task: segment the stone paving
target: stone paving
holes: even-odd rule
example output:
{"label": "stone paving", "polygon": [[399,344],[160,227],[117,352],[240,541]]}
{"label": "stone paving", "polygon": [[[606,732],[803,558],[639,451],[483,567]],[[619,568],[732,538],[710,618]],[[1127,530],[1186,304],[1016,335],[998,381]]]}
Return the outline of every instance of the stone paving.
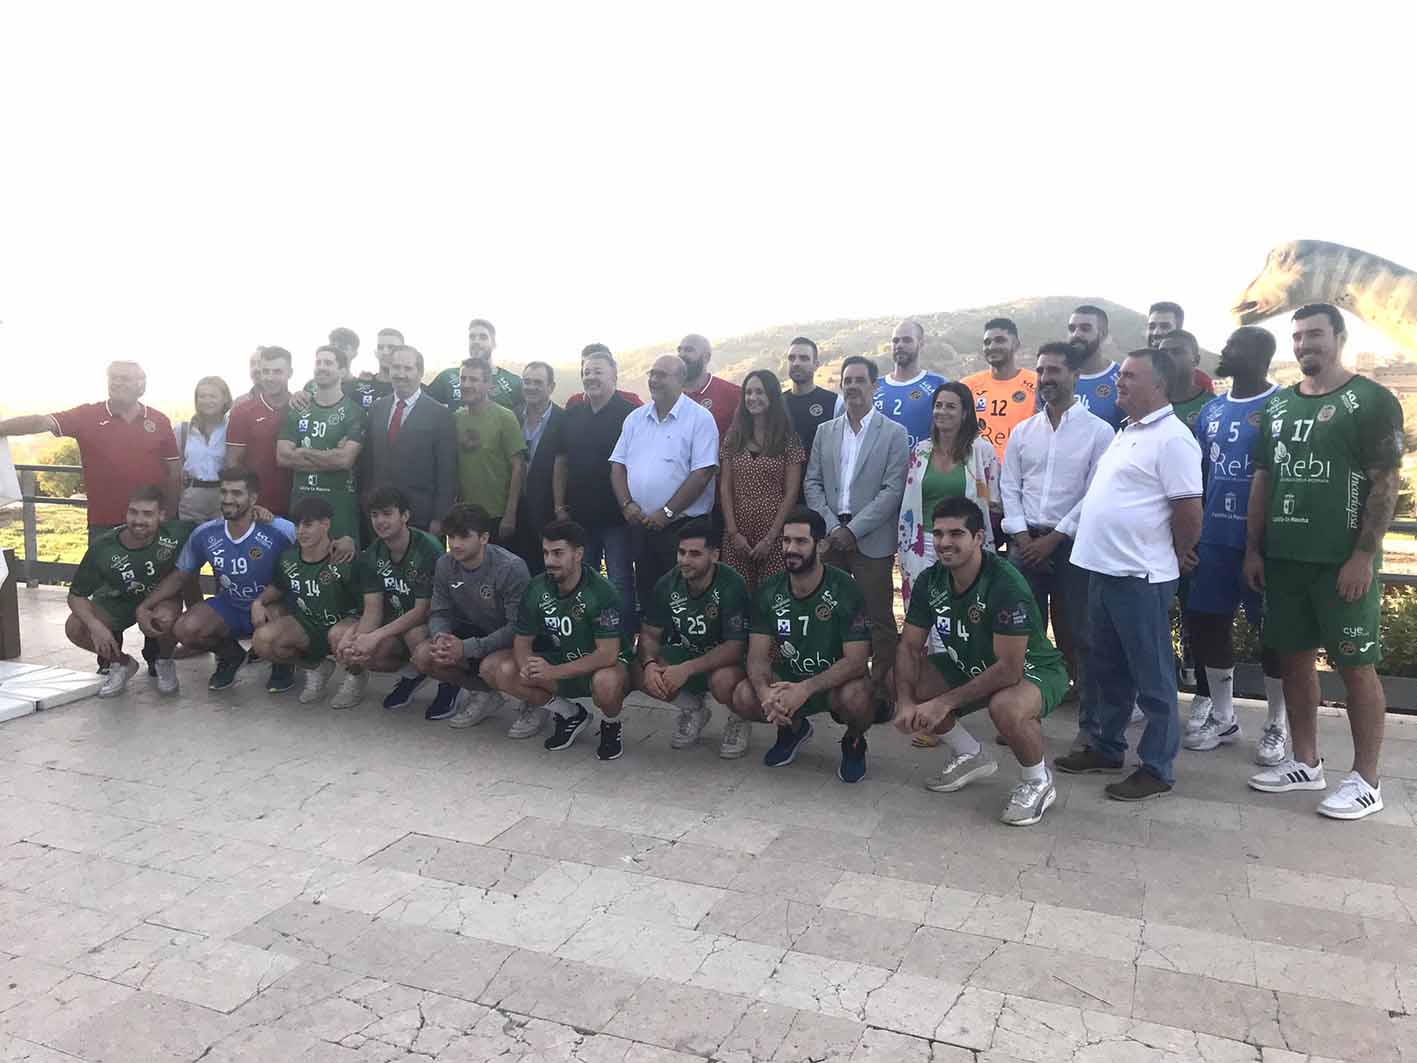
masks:
{"label": "stone paving", "polygon": [[[377,705],[389,681],[374,683],[367,705],[346,713],[263,694],[264,667],[247,669],[235,690],[207,695],[207,660],[182,662],[183,695],[164,701],[141,675],[124,699],[85,701],[0,724],[0,1059],[52,1063],[498,1061],[509,1063],[665,1063],[779,1061],[878,1063],[1417,1061],[1417,721],[1392,718],[1384,760],[1386,812],[1356,824],[1327,822],[1313,814],[1316,793],[1268,797],[1247,790],[1248,747],[1182,754],[1174,796],[1137,807],[1105,801],[1100,777],[1058,778],[1059,802],[1037,828],[1009,829],[995,821],[1016,769],[949,796],[919,786],[940,758],[888,730],[872,731],[869,778],[853,788],[836,781],[833,727],[788,769],[763,769],[764,726],[746,760],[720,762],[715,719],[698,749],[670,750],[671,711],[645,703],[627,709],[625,758],[601,765],[587,739],[561,755],[504,737],[508,716],[465,732],[422,720],[422,707],[387,713]],[[63,592],[21,590],[27,661],[84,668],[84,656],[62,645]],[[1331,762],[1345,769],[1351,751],[1342,717],[1325,717],[1321,726]],[[1073,725],[1069,714],[1048,722],[1050,756],[1063,749]],[[1253,736],[1259,710],[1245,706],[1241,720]]]}

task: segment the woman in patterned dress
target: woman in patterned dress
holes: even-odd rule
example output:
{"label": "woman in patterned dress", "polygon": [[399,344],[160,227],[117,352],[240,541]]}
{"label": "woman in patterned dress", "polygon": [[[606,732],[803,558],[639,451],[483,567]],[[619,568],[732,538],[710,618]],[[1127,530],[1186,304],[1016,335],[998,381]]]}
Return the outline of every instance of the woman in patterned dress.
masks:
{"label": "woman in patterned dress", "polygon": [[797,504],[806,456],[790,420],[776,374],[766,370],[755,370],[744,378],[740,402],[733,421],[720,446],[720,493],[724,522],[724,560],[743,577],[752,593],[765,579],[782,570],[781,533],[785,515]]}

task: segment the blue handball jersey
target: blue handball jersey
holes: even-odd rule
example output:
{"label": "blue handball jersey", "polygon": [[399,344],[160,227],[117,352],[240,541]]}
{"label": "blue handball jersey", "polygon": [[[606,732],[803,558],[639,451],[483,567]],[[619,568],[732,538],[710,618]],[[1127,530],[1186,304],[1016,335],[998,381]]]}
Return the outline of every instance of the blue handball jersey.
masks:
{"label": "blue handball jersey", "polygon": [[1240,401],[1224,395],[1212,399],[1199,412],[1195,429],[1202,452],[1205,477],[1204,514],[1200,541],[1237,550],[1245,550],[1248,501],[1254,468],[1251,455],[1261,428],[1265,403],[1276,389],[1276,385],[1258,395]]}
{"label": "blue handball jersey", "polygon": [[911,448],[930,435],[935,391],[948,381],[939,374],[923,372],[907,383],[892,382],[887,375],[878,380],[874,396],[874,405],[876,409],[905,428]]}
{"label": "blue handball jersey", "polygon": [[296,543],[294,524],[283,518],[277,518],[270,524],[254,522],[244,535],[234,540],[229,536],[224,518],[216,518],[201,525],[192,533],[177,561],[177,567],[184,572],[195,572],[209,562],[221,588],[220,595],[238,604],[249,606],[272,581],[280,553]]}
{"label": "blue handball jersey", "polygon": [[1121,367],[1112,361],[1105,369],[1096,374],[1079,376],[1075,391],[1084,408],[1108,423],[1115,429],[1119,428],[1125,415],[1117,403],[1117,380]]}

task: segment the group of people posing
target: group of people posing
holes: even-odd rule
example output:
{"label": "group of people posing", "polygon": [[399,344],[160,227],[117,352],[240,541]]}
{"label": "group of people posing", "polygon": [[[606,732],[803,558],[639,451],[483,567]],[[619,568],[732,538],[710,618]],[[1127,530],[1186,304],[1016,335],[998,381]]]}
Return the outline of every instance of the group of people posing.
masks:
{"label": "group of people posing", "polygon": [[[123,631],[137,624],[159,691],[178,692],[174,655],[213,652],[212,691],[228,688],[249,659],[269,661],[268,689],[313,704],[333,689],[332,708],[360,705],[371,672],[399,673],[384,708],[407,707],[428,678],[437,684],[424,716],[463,728],[508,710],[512,739],[550,732],[545,749],[565,750],[598,718],[600,759],[623,755],[621,711],[632,689],[678,707],[672,746],[693,746],[716,711],[722,718],[721,757],[745,755],[754,721],[777,728],[765,765],[789,765],[824,712],[844,726],[838,777],[852,784],[866,775],[867,730],[887,721],[947,755],[926,786],[948,793],[995,774],[999,764],[963,723],[984,708],[1020,766],[1001,818],[1012,825],[1036,824],[1056,798],[1040,722],[1064,700],[1078,700],[1078,736],[1053,771],[1122,774],[1130,720],[1143,719],[1135,770],[1105,788],[1116,800],[1147,800],[1171,791],[1179,746],[1204,752],[1242,738],[1233,700],[1233,620],[1240,606],[1262,631],[1269,714],[1255,747],[1257,790],[1328,789],[1316,737],[1318,649],[1343,676],[1355,749],[1354,769],[1317,807],[1331,818],[1356,819],[1383,808],[1378,770],[1385,706],[1378,676],[1381,545],[1397,499],[1403,414],[1391,392],[1343,368],[1344,319],[1332,305],[1310,304],[1294,314],[1293,347],[1303,379],[1284,389],[1266,379],[1277,345],[1267,330],[1240,327],[1226,340],[1216,373],[1232,386],[1217,396],[1176,303],[1150,308],[1146,345],[1114,363],[1102,353],[1110,325],[1103,309],[1083,304],[1070,315],[1067,340],[1043,343],[1027,368],[1013,321],[989,320],[981,338],[987,370],[955,382],[920,368],[925,329],[908,319],[894,329],[890,373],[863,356],[843,360],[839,394],[817,386],[818,346],[801,336],[787,348],[788,390],[771,370],[752,370],[738,386],[711,373],[709,341],[692,333],[648,371],[649,403],[617,387],[617,361],[601,343],[582,351],[580,393],[556,405],[554,368],[532,361],[519,377],[493,365],[495,328],[483,318],[468,327],[469,358],[425,383],[424,357],[394,329],[379,333],[377,373],[354,374],[358,337],[339,328],[315,354],[313,380],[292,393],[290,352],[265,346],[252,355],[252,390],[235,401],[219,377],[198,382],[194,418],[179,429],[141,402],[146,378],[134,362],[110,365],[108,402],[0,422],[0,436],[47,431],[78,438],[88,490],[91,544],[72,583],[67,634],[108,672],[99,696],[119,696],[142,666],[123,650]],[[1181,720],[1170,611],[1178,596],[1198,691]],[[906,612],[902,631],[894,617],[897,570]],[[204,599],[197,574],[210,567],[217,593]]]}

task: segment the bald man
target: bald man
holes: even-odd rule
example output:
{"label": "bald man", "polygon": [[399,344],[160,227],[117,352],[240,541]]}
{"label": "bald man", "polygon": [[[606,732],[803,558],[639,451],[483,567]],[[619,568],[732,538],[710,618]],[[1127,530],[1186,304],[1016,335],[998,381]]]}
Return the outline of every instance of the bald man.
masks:
{"label": "bald man", "polygon": [[922,439],[929,438],[933,414],[934,393],[947,381],[943,375],[922,370],[920,361],[925,341],[925,329],[915,319],[904,319],[894,330],[891,341],[894,366],[891,372],[877,381],[874,396],[874,407],[887,418],[899,424],[906,430],[908,445],[912,450]]}
{"label": "bald man", "polygon": [[741,387],[709,372],[708,367],[712,354],[709,341],[700,334],[688,334],[680,342],[677,353],[685,368],[684,394],[710,412],[713,417],[721,437],[727,433],[741,400]]}

